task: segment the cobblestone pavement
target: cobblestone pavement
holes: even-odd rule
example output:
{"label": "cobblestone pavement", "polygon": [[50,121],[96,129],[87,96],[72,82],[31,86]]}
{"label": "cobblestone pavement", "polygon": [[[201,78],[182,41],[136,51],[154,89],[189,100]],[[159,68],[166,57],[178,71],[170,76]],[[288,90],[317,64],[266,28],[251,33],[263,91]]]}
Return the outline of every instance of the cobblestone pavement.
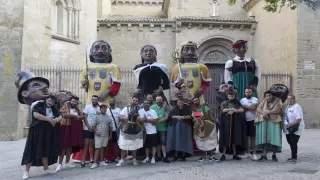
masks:
{"label": "cobblestone pavement", "polygon": [[[300,138],[298,154],[299,161],[296,164],[285,162],[290,153],[289,148],[284,136],[283,137],[283,152],[278,154],[279,162],[275,163],[270,161],[268,162],[255,162],[248,159],[239,161],[234,161],[230,160],[223,162],[197,162],[195,157],[189,158],[187,162],[179,162],[167,164],[159,163],[154,165],[148,164],[140,164],[136,166],[129,165],[129,160],[125,166],[116,168],[114,163],[106,167],[102,167],[92,170],[87,165],[85,169],[81,169],[78,163],[76,168],[64,170],[54,175],[41,176],[41,168],[32,167],[30,171],[30,179],[41,180],[51,180],[62,179],[71,180],[80,179],[91,180],[95,179],[114,180],[166,180],[192,180],[196,179],[201,180],[213,179],[218,180],[265,180],[269,179],[280,180],[320,180],[320,172],[316,172],[320,169],[320,142],[318,139],[320,134],[320,130],[306,130]],[[20,166],[21,158],[25,143],[25,139],[21,140],[8,142],[0,141],[0,179],[6,180],[21,179],[24,168]],[[220,153],[215,155],[220,158]],[[271,154],[269,154],[269,159],[271,159]],[[52,168],[57,167],[53,164]]]}

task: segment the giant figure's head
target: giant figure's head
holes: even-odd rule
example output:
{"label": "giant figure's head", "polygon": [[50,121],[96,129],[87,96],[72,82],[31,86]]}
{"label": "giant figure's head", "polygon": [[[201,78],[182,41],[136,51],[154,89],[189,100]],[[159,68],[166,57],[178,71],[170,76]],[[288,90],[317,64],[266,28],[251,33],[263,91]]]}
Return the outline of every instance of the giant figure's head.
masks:
{"label": "giant figure's head", "polygon": [[181,47],[180,51],[181,61],[183,63],[196,63],[198,60],[197,43],[190,41],[186,42],[185,42],[180,45]]}
{"label": "giant figure's head", "polygon": [[112,51],[110,46],[107,42],[102,40],[98,40],[92,44],[92,46],[90,50],[90,61],[94,63],[111,63],[112,61]]}
{"label": "giant figure's head", "polygon": [[151,45],[146,45],[142,47],[140,54],[142,60],[142,64],[146,63],[147,64],[153,63],[157,61],[157,51],[155,47]]}
{"label": "giant figure's head", "polygon": [[237,40],[237,42],[236,40],[232,46],[233,50],[233,51],[235,54],[241,58],[244,58],[248,48],[247,46],[247,42],[249,41],[241,40]]}
{"label": "giant figure's head", "polygon": [[48,80],[44,78],[40,77],[36,77],[32,72],[20,72],[17,76],[15,83],[16,87],[18,88],[18,92],[17,97],[18,95],[18,101],[22,104],[26,104],[31,105],[34,101],[47,99],[46,98],[50,95],[49,89],[48,89],[50,85]]}
{"label": "giant figure's head", "polygon": [[271,91],[275,92],[274,95],[282,100],[282,102],[285,102],[287,98],[289,93],[289,89],[283,84],[273,84],[270,88]]}

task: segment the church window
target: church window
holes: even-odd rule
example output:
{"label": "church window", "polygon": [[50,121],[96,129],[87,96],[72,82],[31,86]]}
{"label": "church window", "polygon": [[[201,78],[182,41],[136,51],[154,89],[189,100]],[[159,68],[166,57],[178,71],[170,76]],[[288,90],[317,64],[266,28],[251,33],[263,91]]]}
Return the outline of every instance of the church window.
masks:
{"label": "church window", "polygon": [[210,4],[210,16],[218,16],[218,8],[219,2],[216,0],[212,0]]}
{"label": "church window", "polygon": [[80,4],[80,0],[52,0],[53,4],[52,9],[52,37],[55,39],[63,40],[76,43],[78,44],[79,36],[79,19],[81,6]]}

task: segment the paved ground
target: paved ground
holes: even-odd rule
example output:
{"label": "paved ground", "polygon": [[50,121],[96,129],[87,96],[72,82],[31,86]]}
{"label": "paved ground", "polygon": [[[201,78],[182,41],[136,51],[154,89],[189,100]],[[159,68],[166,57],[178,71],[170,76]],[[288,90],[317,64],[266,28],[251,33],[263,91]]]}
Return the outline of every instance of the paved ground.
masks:
{"label": "paved ground", "polygon": [[[188,179],[209,180],[216,179],[223,180],[265,180],[269,179],[280,180],[320,180],[320,166],[320,142],[318,139],[320,134],[320,130],[306,130],[300,140],[299,145],[299,162],[296,164],[286,162],[290,152],[286,141],[283,138],[283,153],[278,155],[279,163],[269,162],[254,162],[250,160],[233,161],[231,160],[220,163],[198,162],[193,158],[188,159],[185,163],[179,162],[167,164],[160,163],[153,165],[149,164],[136,166],[128,165],[119,168],[115,168],[115,164],[111,164],[107,167],[102,167],[92,170],[88,167],[82,169],[79,167],[62,171],[54,175],[46,176],[41,176],[41,168],[31,168],[30,175],[30,179],[43,180],[54,180],[58,179],[75,180],[83,179],[88,180],[100,179],[109,180],[151,180],[190,180]],[[25,143],[25,139],[22,140],[9,142],[0,142],[0,179],[7,180],[21,179],[24,168],[20,166],[21,158]],[[220,153],[215,156],[220,157]],[[271,154],[269,154],[269,159],[271,158]]]}

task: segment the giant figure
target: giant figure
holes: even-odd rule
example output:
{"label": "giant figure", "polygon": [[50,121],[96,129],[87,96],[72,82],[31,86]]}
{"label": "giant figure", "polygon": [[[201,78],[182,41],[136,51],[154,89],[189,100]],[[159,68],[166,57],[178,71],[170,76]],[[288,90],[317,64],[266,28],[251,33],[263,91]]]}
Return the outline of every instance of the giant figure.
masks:
{"label": "giant figure", "polygon": [[246,56],[247,50],[248,49],[247,45],[247,41],[243,40],[238,40],[232,45],[233,51],[236,55],[236,57],[231,60],[228,60],[225,65],[224,81],[227,83],[231,81],[237,89],[237,95],[239,99],[242,99],[245,95],[245,90],[247,87],[251,87],[254,91],[252,96],[257,97],[257,88],[261,75],[261,70],[259,64],[259,63],[256,59],[249,57]]}
{"label": "giant figure", "polygon": [[170,83],[168,73],[168,69],[166,65],[161,63],[157,62],[157,51],[155,47],[151,45],[147,45],[143,46],[140,53],[142,61],[142,63],[138,65],[135,66],[133,70],[138,84],[137,88],[134,95],[139,97],[139,103],[142,103],[145,98],[146,100],[146,96],[149,94],[153,95],[153,100],[158,95],[162,96],[163,100],[167,101],[166,97],[164,95],[163,90],[166,90],[170,88]]}
{"label": "giant figure", "polygon": [[[173,98],[179,98],[184,97],[184,99],[190,103],[193,97],[198,97],[200,100],[200,105],[205,103],[204,99],[204,95],[203,95],[212,79],[208,69],[206,65],[198,63],[197,43],[190,41],[189,42],[185,42],[181,44],[180,52],[177,55],[178,63],[174,68],[172,74],[171,81],[174,85],[173,90]],[[179,54],[180,53],[180,58]]]}
{"label": "giant figure", "polygon": [[107,42],[102,40],[97,40],[99,41],[94,42],[90,50],[90,63],[86,64],[80,76],[81,83],[81,87],[85,89],[87,93],[87,104],[91,104],[91,96],[95,95],[99,96],[99,102],[105,104],[109,106],[109,102],[110,98],[116,96],[120,90],[121,82],[121,74],[120,69],[116,64],[111,64],[112,60],[112,51],[110,46]]}
{"label": "giant figure", "polygon": [[[93,95],[99,96],[99,103],[105,104],[109,107],[109,101],[111,97],[115,97],[119,92],[121,85],[121,78],[122,78],[120,69],[116,64],[111,64],[112,60],[112,50],[110,46],[107,42],[102,40],[98,40],[92,44],[90,51],[90,63],[87,63],[82,72],[80,76],[81,86],[87,93],[87,105],[92,103],[91,100]],[[78,153],[74,153],[72,158],[79,161],[82,160],[82,150]],[[89,151],[86,160],[89,160]]]}

